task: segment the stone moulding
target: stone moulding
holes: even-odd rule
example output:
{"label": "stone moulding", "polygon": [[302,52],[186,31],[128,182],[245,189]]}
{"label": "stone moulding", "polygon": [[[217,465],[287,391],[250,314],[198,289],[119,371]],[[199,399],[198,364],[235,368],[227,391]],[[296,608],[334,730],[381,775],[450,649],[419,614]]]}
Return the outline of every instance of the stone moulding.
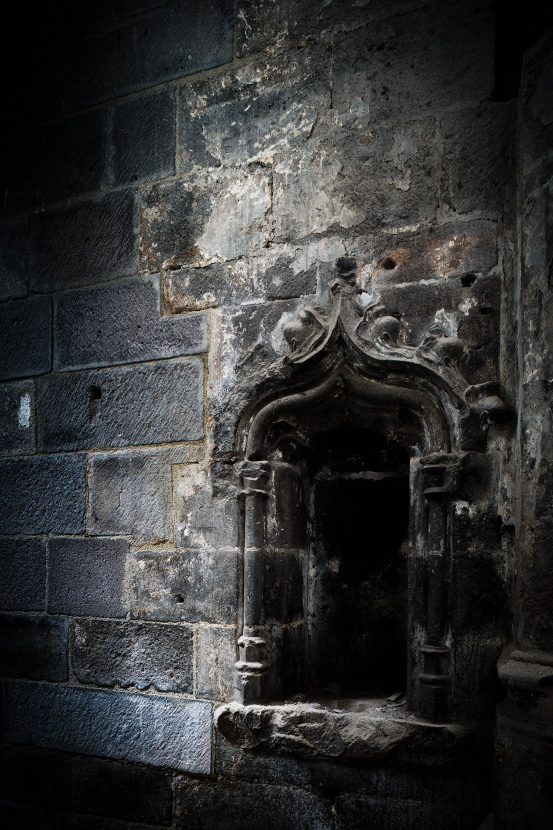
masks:
{"label": "stone moulding", "polygon": [[[430,722],[449,721],[455,678],[451,671],[451,645],[448,590],[455,500],[475,499],[469,493],[476,479],[484,490],[491,477],[487,472],[486,437],[490,425],[505,419],[506,410],[494,381],[472,386],[462,374],[461,366],[466,347],[457,335],[454,319],[441,309],[417,347],[402,343],[402,324],[378,300],[357,288],[355,260],[340,259],[327,310],[308,304],[281,331],[290,349],[284,360],[292,369],[281,391],[258,401],[244,413],[237,434],[236,444],[241,482],[243,585],[236,671],[237,704],[219,710],[218,726],[229,739],[250,746],[282,747],[302,753],[323,754],[322,744],[328,739],[330,756],[375,757],[382,735],[386,747],[418,740]],[[360,426],[390,430],[390,413],[407,412],[417,440],[411,440],[410,513],[409,545],[411,559],[425,563],[424,614],[408,609],[409,625],[425,635],[409,668],[408,704],[424,722],[374,719],[372,714],[349,713],[335,717],[322,708],[297,704],[257,708],[259,704],[279,698],[278,665],[271,633],[265,624],[263,602],[264,563],[270,554],[265,536],[267,505],[278,503],[273,490],[277,466],[273,427],[277,424],[293,432],[303,417],[322,431],[330,408],[346,421],[353,415]],[[317,738],[310,749],[311,722]],[[362,741],[355,724],[362,724]]]}

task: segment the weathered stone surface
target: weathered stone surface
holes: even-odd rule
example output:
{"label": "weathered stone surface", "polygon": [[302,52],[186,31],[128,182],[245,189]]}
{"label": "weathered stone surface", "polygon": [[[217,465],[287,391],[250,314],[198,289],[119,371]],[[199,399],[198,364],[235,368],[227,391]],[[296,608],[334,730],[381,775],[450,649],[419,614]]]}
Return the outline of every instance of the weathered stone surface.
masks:
{"label": "weathered stone surface", "polygon": [[[136,194],[128,190],[106,195],[99,199],[51,212],[39,214],[30,219],[29,283],[31,290],[38,292],[57,291],[73,287],[109,281],[114,278],[131,275],[136,267]],[[68,331],[68,336],[74,337],[74,331]]]}
{"label": "weathered stone surface", "polygon": [[116,685],[126,688],[132,686],[142,691],[151,686],[158,691],[191,692],[193,684],[193,632],[189,627],[165,624],[120,622],[81,619],[72,622],[70,638],[72,672],[81,683],[112,687]]}
{"label": "weathered stone surface", "polygon": [[477,108],[446,115],[440,124],[443,136],[444,170],[442,181],[442,197],[449,208],[457,213],[464,214],[477,211],[489,216],[500,216],[509,195],[512,178],[514,123],[512,104],[483,104]]}
{"label": "weathered stone surface", "polygon": [[0,455],[9,455],[30,454],[35,451],[35,388],[33,380],[17,383],[0,385]]}
{"label": "weathered stone surface", "polygon": [[175,543],[177,547],[191,549],[205,549],[232,548],[238,546],[238,495],[236,474],[233,465],[214,463],[206,467],[195,465],[184,465],[175,467],[173,473],[173,491],[175,495]]}
{"label": "weathered stone surface", "polygon": [[[70,810],[72,795],[72,759],[67,755],[35,748],[5,744],[0,747],[0,798],[25,804],[36,803],[44,808],[63,809]],[[28,782],[34,782],[31,787]]]}
{"label": "weathered stone surface", "polygon": [[288,704],[279,706],[243,705],[236,703],[225,704],[217,709],[215,717],[217,727],[228,740],[245,748],[269,751],[279,754],[311,758],[331,758],[343,760],[361,758],[379,761],[389,757],[406,761],[415,756],[418,764],[432,766],[450,762],[467,740],[468,732],[463,727],[450,724],[441,726],[400,716],[378,711],[379,700],[361,701],[360,711],[352,712],[339,707],[341,701],[331,701],[327,707],[317,704]]}
{"label": "weathered stone surface", "polygon": [[110,114],[110,129],[108,141],[108,180],[110,184],[119,185],[165,177],[175,173],[175,93],[173,89],[167,88],[119,104],[114,106]]}
{"label": "weathered stone surface", "polygon": [[0,307],[0,352],[2,356],[0,366],[0,380],[44,374],[51,369],[51,301],[49,297],[31,297],[31,298],[4,303]]}
{"label": "weathered stone surface", "polygon": [[88,528],[91,535],[129,535],[139,542],[166,541],[173,537],[171,474],[171,458],[169,450],[145,450],[120,453],[93,454],[90,463]]}
{"label": "weathered stone surface", "polygon": [[128,550],[128,541],[121,539],[52,538],[49,543],[48,596],[48,612],[81,616],[120,617],[125,616],[127,606],[125,596],[125,560]]}
{"label": "weathered stone surface", "polygon": [[173,268],[189,263],[199,266],[236,259],[263,248],[268,241],[271,200],[271,175],[262,165],[253,165],[244,169],[217,170],[192,176],[183,180],[163,185],[155,185],[143,195],[140,215],[140,260],[142,267],[150,271],[160,267]]}
{"label": "weathered stone surface", "polygon": [[105,113],[101,110],[95,110],[59,120],[52,124],[33,127],[2,142],[3,157],[11,160],[2,167],[2,188],[3,196],[1,213],[8,214],[31,208],[43,209],[45,204],[50,204],[95,191],[100,187],[103,175],[104,153],[103,133]]}
{"label": "weathered stone surface", "polygon": [[39,430],[39,448],[43,451],[70,450],[197,440],[203,437],[203,364],[200,359],[194,358],[95,371],[76,372],[50,376],[40,384],[38,394]]}
{"label": "weathered stone surface", "polygon": [[199,625],[196,630],[197,643],[196,662],[196,695],[214,700],[230,700],[234,698],[235,664],[237,658],[236,629],[211,626]]}
{"label": "weathered stone surface", "polygon": [[13,743],[31,743],[39,746],[87,755],[106,756],[111,758],[174,768],[187,772],[206,774],[210,773],[211,749],[211,705],[206,702],[163,696],[145,695],[6,681],[4,690],[7,728],[6,739]]}
{"label": "weathered stone surface", "polygon": [[27,457],[0,461],[0,533],[78,533],[84,531],[85,493],[85,457],[81,454]]}
{"label": "weathered stone surface", "polygon": [[182,779],[177,785],[175,792],[175,827],[179,830],[201,830],[208,827],[212,830],[258,830],[259,826],[271,830],[330,830],[332,824],[330,802],[298,788],[242,782],[226,782],[196,781]]}
{"label": "weathered stone surface", "polygon": [[[364,830],[368,827],[378,827],[384,830],[394,830],[406,827],[431,827],[440,830],[458,830],[460,817],[458,809],[441,809],[434,804],[425,804],[418,801],[403,801],[396,799],[377,799],[348,796],[338,796],[335,805],[335,824],[336,830]],[[463,816],[464,821],[468,818]]]}
{"label": "weathered stone surface", "polygon": [[42,539],[0,538],[0,571],[2,575],[0,582],[0,608],[4,610],[17,611],[41,611],[45,609],[46,593],[46,544]]}
{"label": "weathered stone surface", "polygon": [[57,619],[45,616],[11,615],[0,615],[0,657],[3,675],[7,677],[24,678],[31,680],[64,681],[68,676],[67,647],[68,628],[66,619]]}
{"label": "weathered stone surface", "polygon": [[164,771],[111,761],[82,757],[76,759],[74,768],[75,782],[74,804],[77,811],[98,816],[107,816],[131,821],[165,826],[171,824],[172,802],[172,777]]}
{"label": "weathered stone surface", "polygon": [[0,300],[16,299],[27,295],[27,219],[0,222]]}
{"label": "weathered stone surface", "polygon": [[177,317],[160,317],[160,275],[148,277],[124,280],[109,285],[62,293],[56,296],[54,319],[54,368],[58,370],[75,369],[176,357],[206,351],[206,317],[200,313]]}
{"label": "weathered stone surface", "polygon": [[132,592],[132,616],[144,619],[235,624],[236,619],[238,563],[236,551],[143,551],[133,554],[130,561]]}

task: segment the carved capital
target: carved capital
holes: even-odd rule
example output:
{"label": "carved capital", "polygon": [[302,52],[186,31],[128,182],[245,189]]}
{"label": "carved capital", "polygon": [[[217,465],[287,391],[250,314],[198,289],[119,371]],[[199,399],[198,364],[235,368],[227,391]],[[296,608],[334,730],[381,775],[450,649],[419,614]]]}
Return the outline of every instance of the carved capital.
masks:
{"label": "carved capital", "polygon": [[248,460],[239,465],[239,469],[242,479],[242,485],[244,494],[257,493],[267,495],[270,476],[270,465],[265,461],[254,461]]}

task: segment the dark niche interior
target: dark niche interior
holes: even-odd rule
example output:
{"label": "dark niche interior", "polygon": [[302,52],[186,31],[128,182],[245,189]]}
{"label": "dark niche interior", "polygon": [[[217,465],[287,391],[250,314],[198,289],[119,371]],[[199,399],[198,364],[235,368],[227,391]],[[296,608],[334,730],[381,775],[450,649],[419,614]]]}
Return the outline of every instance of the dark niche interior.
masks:
{"label": "dark niche interior", "polygon": [[311,443],[316,463],[310,482],[311,547],[309,557],[308,598],[308,630],[309,680],[311,691],[349,696],[367,696],[389,694],[406,689],[407,643],[407,547],[409,508],[409,457],[406,450],[377,431],[344,426],[314,435]]}

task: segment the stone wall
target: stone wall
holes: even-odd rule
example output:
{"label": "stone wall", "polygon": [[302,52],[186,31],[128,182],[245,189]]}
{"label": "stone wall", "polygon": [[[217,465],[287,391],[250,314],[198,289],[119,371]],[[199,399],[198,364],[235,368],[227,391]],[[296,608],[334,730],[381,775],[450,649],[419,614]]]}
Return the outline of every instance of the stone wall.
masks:
{"label": "stone wall", "polygon": [[[39,87],[4,130],[0,246],[0,610],[4,716],[2,811],[11,827],[120,830],[204,830],[404,828],[477,828],[493,810],[491,710],[471,706],[484,685],[493,707],[498,695],[493,666],[511,635],[513,530],[522,509],[526,528],[536,511],[545,516],[532,538],[549,531],[550,510],[538,495],[550,480],[550,460],[542,462],[538,489],[517,503],[515,427],[490,430],[488,448],[499,460],[494,524],[483,546],[470,543],[460,601],[482,583],[494,610],[467,622],[467,682],[461,720],[483,717],[481,745],[423,763],[409,757],[351,765],[239,749],[214,729],[214,707],[234,699],[241,578],[237,426],[246,407],[283,381],[273,373],[288,348],[282,330],[307,300],[325,304],[339,258],[355,259],[359,287],[380,299],[403,326],[405,344],[415,347],[440,311],[467,346],[463,371],[470,384],[500,381],[502,399],[513,412],[522,394],[543,394],[548,380],[528,366],[518,373],[519,351],[534,353],[535,322],[527,318],[523,345],[517,339],[520,302],[531,305],[536,290],[547,318],[545,290],[516,281],[517,247],[535,245],[517,238],[515,189],[517,101],[496,99],[494,3],[387,0],[155,2],[101,4],[66,24],[71,35],[34,81]],[[518,646],[547,649],[551,633],[540,613],[517,618]],[[522,187],[535,192],[534,169],[549,162],[548,134],[535,133]],[[539,609],[547,605],[539,570],[528,564],[519,593],[540,594]],[[549,127],[546,85],[531,115]],[[543,266],[526,256],[528,280]],[[274,603],[290,588],[276,578]]]}

